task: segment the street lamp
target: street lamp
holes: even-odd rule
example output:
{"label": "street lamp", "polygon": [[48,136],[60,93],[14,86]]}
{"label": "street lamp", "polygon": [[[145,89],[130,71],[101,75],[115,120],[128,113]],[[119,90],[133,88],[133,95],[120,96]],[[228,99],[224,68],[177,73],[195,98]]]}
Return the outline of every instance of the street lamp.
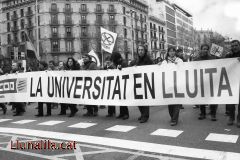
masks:
{"label": "street lamp", "polygon": [[134,35],[133,22],[133,13],[137,13],[136,12],[135,10],[131,10],[126,12],[131,14],[131,24],[132,34],[131,32],[132,38],[132,61],[134,57]]}

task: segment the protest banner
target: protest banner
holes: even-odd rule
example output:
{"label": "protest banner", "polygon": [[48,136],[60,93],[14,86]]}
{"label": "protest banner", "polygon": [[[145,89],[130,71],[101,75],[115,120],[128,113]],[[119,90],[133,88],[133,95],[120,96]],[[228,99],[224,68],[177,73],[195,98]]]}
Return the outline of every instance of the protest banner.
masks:
{"label": "protest banner", "polygon": [[153,65],[124,68],[120,70],[67,71],[51,71],[35,72],[12,74],[0,76],[0,102],[44,102],[67,103],[98,105],[140,106],[149,105],[186,104],[238,104],[239,96],[239,77],[240,63],[236,58],[228,59],[192,62],[177,64]]}

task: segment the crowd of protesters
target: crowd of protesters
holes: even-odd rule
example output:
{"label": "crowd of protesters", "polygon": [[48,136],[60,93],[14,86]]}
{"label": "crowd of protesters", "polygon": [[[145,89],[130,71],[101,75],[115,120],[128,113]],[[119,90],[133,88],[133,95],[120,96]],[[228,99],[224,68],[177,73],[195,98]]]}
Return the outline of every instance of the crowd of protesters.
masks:
{"label": "crowd of protesters", "polygon": [[[137,51],[137,58],[132,61],[128,64],[126,60],[124,60],[120,53],[116,52],[105,58],[105,65],[103,68],[99,68],[96,63],[92,61],[92,57],[87,54],[83,55],[83,65],[81,66],[75,59],[71,57],[67,59],[66,64],[62,61],[60,61],[57,66],[53,61],[49,61],[48,64],[44,61],[40,61],[38,70],[41,71],[69,70],[98,70],[102,69],[106,70],[113,69],[117,69],[121,70],[122,68],[134,66],[154,65],[164,65],[170,63],[177,64],[182,63],[190,61],[199,61],[228,58],[237,58],[240,62],[240,42],[237,40],[233,40],[231,43],[231,53],[228,54],[222,57],[216,57],[210,54],[210,46],[207,44],[203,44],[198,55],[194,57],[187,57],[182,54],[179,54],[175,47],[169,47],[165,58],[160,58],[160,57],[155,60],[153,60],[149,57],[147,49],[145,45],[139,45]],[[238,105],[237,108],[238,112],[236,124],[240,129],[240,108],[239,104],[227,104],[226,107],[226,114],[229,116],[228,125],[233,125],[235,120],[235,115],[236,105]],[[170,125],[174,126],[178,124],[180,109],[184,109],[181,104],[169,104],[168,107],[169,113],[171,120]],[[108,109],[106,117],[114,117],[119,118],[125,120],[129,118],[129,112],[127,106],[120,106],[120,114],[116,117],[116,111],[115,106],[108,106]],[[78,111],[77,104],[66,104],[62,103],[61,106],[59,115],[66,115],[66,110],[70,108],[70,113],[69,117],[73,117]],[[138,106],[140,112],[140,116],[137,120],[141,123],[147,122],[150,116],[150,106]],[[47,107],[47,112],[46,116],[51,116],[51,109],[58,104],[54,103],[47,103],[39,102],[37,107],[38,111],[37,117],[41,117],[44,116],[43,107],[45,103]],[[22,115],[25,111],[25,107],[26,103],[14,102],[15,103],[9,103],[13,107],[11,108],[16,110],[14,116],[18,116]],[[86,105],[84,106],[87,110],[84,116],[93,117],[98,115],[98,106],[94,105]],[[1,67],[0,70],[0,75],[11,73],[15,73],[22,72],[22,69],[18,67],[18,63],[13,61],[11,70],[7,71]],[[216,116],[218,104],[209,105],[211,118],[212,122],[217,120]],[[199,105],[199,104],[195,106],[200,109],[200,115],[197,119],[202,120],[206,118],[206,105]],[[0,102],[0,106],[5,114],[7,110],[6,105]]]}

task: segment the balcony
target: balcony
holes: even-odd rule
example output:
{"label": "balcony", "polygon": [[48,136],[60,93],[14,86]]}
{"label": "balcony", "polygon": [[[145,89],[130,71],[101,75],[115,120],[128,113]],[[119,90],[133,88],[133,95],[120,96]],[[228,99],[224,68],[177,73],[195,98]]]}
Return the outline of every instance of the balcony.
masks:
{"label": "balcony", "polygon": [[95,25],[99,26],[103,26],[104,25],[104,21],[100,20],[96,20],[95,23]]}
{"label": "balcony", "polygon": [[50,21],[50,25],[59,25],[59,21],[57,19],[53,19]]}
{"label": "balcony", "polygon": [[33,11],[31,10],[29,10],[25,12],[25,14],[28,18],[28,16],[33,16]]}
{"label": "balcony", "polygon": [[158,38],[156,37],[151,37],[151,40],[154,41],[158,41]]}
{"label": "balcony", "polygon": [[114,25],[114,26],[118,25],[117,22],[118,21],[113,20],[109,20],[108,23],[108,25]]}
{"label": "balcony", "polygon": [[65,33],[64,38],[67,39],[74,39],[73,35],[71,34],[73,33]]}
{"label": "balcony", "polygon": [[141,31],[141,30],[140,26],[135,26],[135,28],[137,31]]}
{"label": "balcony", "polygon": [[145,22],[147,20],[145,18],[141,17],[140,16],[140,20],[141,22]]}
{"label": "balcony", "polygon": [[51,37],[49,38],[52,39],[56,39],[54,40],[59,39],[60,39],[59,35],[57,34],[59,33],[52,33]]}
{"label": "balcony", "polygon": [[65,27],[66,26],[70,26],[71,25],[72,27],[73,24],[72,19],[66,19],[64,22]]}
{"label": "balcony", "polygon": [[15,32],[19,31],[19,27],[17,26],[15,26],[11,28],[12,33],[13,32]]}
{"label": "balcony", "polygon": [[104,14],[104,10],[101,8],[102,9],[97,9],[96,7],[95,12],[97,14]]}
{"label": "balcony", "polygon": [[67,14],[69,14],[73,13],[73,9],[71,8],[63,8],[63,12]]}
{"label": "balcony", "polygon": [[108,11],[108,14],[117,14],[117,12],[115,8],[111,8],[113,9],[108,9],[107,13]]}
{"label": "balcony", "polygon": [[137,15],[136,14],[134,18],[137,22],[139,20],[139,16]]}
{"label": "balcony", "polygon": [[55,14],[59,12],[59,9],[57,8],[50,8],[49,11],[50,13]]}
{"label": "balcony", "polygon": [[18,19],[18,16],[19,15],[15,14],[11,16],[11,20],[14,20]]}
{"label": "balcony", "polygon": [[79,10],[80,14],[88,14],[89,13],[89,9],[85,8],[80,8]]}
{"label": "balcony", "polygon": [[86,39],[91,38],[89,34],[84,32],[82,32],[80,36],[80,39]]}
{"label": "balcony", "polygon": [[80,26],[88,26],[89,24],[87,20],[81,20],[79,23]]}
{"label": "balcony", "polygon": [[146,32],[147,30],[147,28],[143,27],[142,26],[141,31]]}

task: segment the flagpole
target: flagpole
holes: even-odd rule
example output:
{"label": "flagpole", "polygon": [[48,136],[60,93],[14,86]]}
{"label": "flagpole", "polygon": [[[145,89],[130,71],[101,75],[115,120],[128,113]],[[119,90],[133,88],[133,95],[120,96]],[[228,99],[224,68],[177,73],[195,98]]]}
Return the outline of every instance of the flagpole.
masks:
{"label": "flagpole", "polygon": [[101,48],[102,60],[102,68],[104,68],[104,63],[103,60],[104,62],[104,57],[102,47]]}
{"label": "flagpole", "polygon": [[40,60],[39,53],[39,34],[38,19],[38,0],[36,0],[35,7],[36,12],[35,17],[36,15],[36,42],[37,46],[36,50],[37,54],[37,59]]}

